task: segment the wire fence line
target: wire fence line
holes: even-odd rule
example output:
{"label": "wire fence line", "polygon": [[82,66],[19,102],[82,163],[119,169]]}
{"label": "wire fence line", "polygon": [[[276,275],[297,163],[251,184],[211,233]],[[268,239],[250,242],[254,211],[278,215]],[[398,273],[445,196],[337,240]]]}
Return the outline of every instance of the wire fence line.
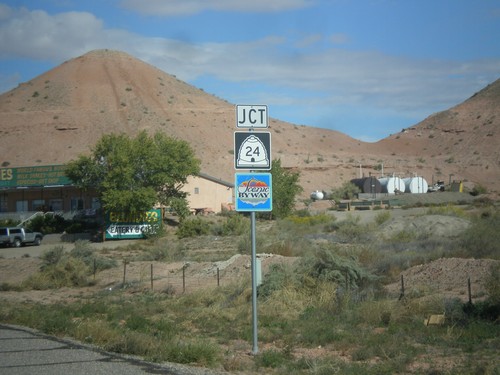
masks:
{"label": "wire fence line", "polygon": [[[107,280],[114,279],[112,284],[117,285],[122,288],[139,287],[145,290],[162,291],[169,293],[184,293],[193,292],[200,289],[213,288],[228,285],[239,280],[247,274],[228,272],[224,269],[217,267],[210,267],[200,270],[191,271],[189,263],[181,267],[173,268],[157,267],[157,264],[151,263],[140,262],[140,264],[124,261],[122,266],[120,278],[119,280],[118,271],[114,270],[111,274],[104,276]],[[98,273],[94,267],[94,280],[102,278],[106,271]],[[247,275],[250,277],[250,270]]]}

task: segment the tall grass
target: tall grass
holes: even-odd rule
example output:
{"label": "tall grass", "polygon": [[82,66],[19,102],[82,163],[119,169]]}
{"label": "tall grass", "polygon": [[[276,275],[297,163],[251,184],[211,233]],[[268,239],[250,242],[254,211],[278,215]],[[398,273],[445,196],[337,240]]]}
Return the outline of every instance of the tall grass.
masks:
{"label": "tall grass", "polygon": [[[235,374],[239,372],[278,374],[387,374],[395,373],[444,374],[500,373],[500,365],[497,359],[500,343],[500,326],[492,321],[491,312],[498,308],[498,287],[488,291],[490,299],[482,304],[468,305],[433,291],[432,295],[409,291],[401,301],[383,294],[382,282],[394,280],[401,270],[420,262],[424,263],[441,256],[457,256],[459,249],[467,255],[477,251],[474,244],[463,242],[403,235],[391,241],[382,241],[372,235],[376,228],[391,218],[380,214],[376,224],[366,226],[353,219],[339,223],[334,219],[300,217],[280,220],[275,227],[260,233],[259,248],[287,255],[302,255],[297,263],[289,266],[273,266],[258,290],[258,331],[261,350],[255,357],[248,357],[252,340],[251,291],[249,278],[221,287],[179,295],[149,292],[130,294],[125,290],[97,293],[87,300],[49,305],[32,303],[18,304],[6,301],[0,305],[0,321],[30,326],[55,335],[68,335],[108,350],[138,355],[154,361],[171,361],[223,369]],[[493,234],[498,223],[496,213],[478,216],[467,235]],[[63,263],[68,256],[56,250],[44,257],[47,270]],[[447,316],[444,326],[426,327],[423,322],[429,315],[443,313]],[[249,251],[247,234],[233,234],[236,246],[245,238],[245,251]],[[498,282],[498,267],[491,270],[491,286]],[[482,255],[497,254],[495,244],[488,242],[488,250]],[[347,244],[338,241],[338,232],[351,239]],[[85,266],[85,256],[69,258]],[[73,253],[86,254],[85,248]],[[239,227],[235,221],[230,227]]]}

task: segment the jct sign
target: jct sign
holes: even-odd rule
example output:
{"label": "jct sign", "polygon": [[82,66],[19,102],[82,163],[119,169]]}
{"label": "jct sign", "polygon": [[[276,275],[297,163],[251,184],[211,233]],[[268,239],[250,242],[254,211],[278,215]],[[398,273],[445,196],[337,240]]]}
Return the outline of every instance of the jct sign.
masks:
{"label": "jct sign", "polygon": [[237,128],[268,128],[268,113],[266,105],[236,105],[237,113]]}

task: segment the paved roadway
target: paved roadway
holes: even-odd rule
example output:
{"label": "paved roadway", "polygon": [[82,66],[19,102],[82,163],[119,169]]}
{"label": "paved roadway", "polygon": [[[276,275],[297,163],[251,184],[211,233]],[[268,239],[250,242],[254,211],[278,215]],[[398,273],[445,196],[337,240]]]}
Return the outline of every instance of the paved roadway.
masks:
{"label": "paved roadway", "polygon": [[51,337],[23,327],[0,324],[0,374],[5,375],[85,375],[89,374],[96,375],[130,375],[153,374],[188,375],[207,375],[216,373],[204,369],[170,364],[154,364],[134,358],[106,352],[75,342]]}

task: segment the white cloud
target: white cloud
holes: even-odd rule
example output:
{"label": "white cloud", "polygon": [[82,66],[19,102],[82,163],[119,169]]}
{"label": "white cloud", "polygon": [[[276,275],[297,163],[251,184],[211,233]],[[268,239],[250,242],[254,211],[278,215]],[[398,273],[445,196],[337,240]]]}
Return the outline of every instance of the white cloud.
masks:
{"label": "white cloud", "polygon": [[0,20],[0,57],[5,58],[28,58],[55,61],[67,58],[71,55],[85,52],[94,47],[100,40],[99,36],[103,31],[103,23],[92,14],[84,12],[71,12],[52,15],[40,10],[30,11],[23,8],[17,10],[11,9],[10,18]]}
{"label": "white cloud", "polygon": [[209,10],[239,12],[251,12],[262,13],[283,11],[303,8],[311,5],[317,0],[253,0],[249,1],[243,0],[146,0],[122,0],[121,4],[125,8],[144,14],[167,16],[173,16],[194,14]]}
{"label": "white cloud", "polygon": [[[194,43],[162,38],[150,38],[119,29],[107,29],[102,20],[87,12],[70,12],[51,15],[43,11],[33,11],[0,7],[0,57],[5,59],[18,58],[51,61],[57,64],[95,49],[104,48],[123,50],[189,83],[202,76],[210,76],[222,81],[239,83],[248,82],[264,85],[280,92],[280,101],[305,102],[300,95],[306,93],[308,104],[328,106],[357,105],[370,107],[389,108],[402,112],[418,113],[436,108],[445,108],[464,99],[463,95],[468,95],[498,78],[500,59],[469,61],[418,60],[393,56],[374,51],[359,51],[336,48],[324,48],[305,52],[302,48],[292,45],[296,42],[277,35],[249,42],[235,43]],[[319,42],[321,38],[316,34],[302,40],[306,46]],[[305,1],[283,1],[283,4],[305,4]],[[229,3],[221,0],[209,3],[218,5]],[[220,96],[225,96],[223,92],[213,92]],[[200,4],[193,1],[189,4]]]}

